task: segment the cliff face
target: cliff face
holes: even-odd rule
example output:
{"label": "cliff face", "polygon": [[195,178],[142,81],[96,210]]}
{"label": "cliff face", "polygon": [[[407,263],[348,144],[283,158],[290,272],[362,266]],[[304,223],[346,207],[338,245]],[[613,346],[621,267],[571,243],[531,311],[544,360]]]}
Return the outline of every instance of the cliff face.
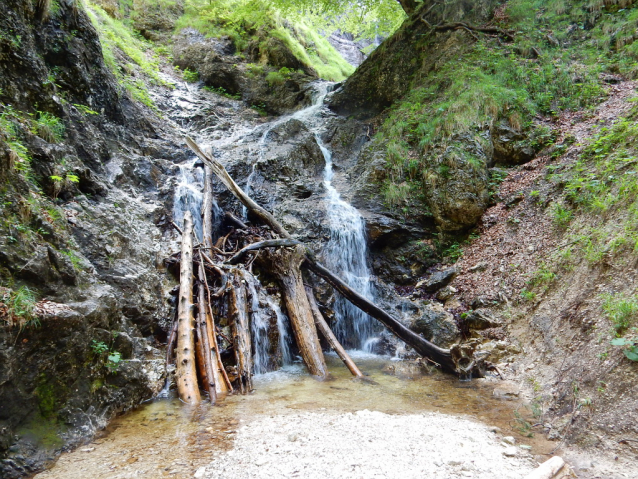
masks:
{"label": "cliff face", "polygon": [[54,452],[89,437],[114,414],[147,399],[162,386],[163,363],[153,338],[163,339],[162,326],[170,313],[163,292],[165,281],[162,269],[162,228],[167,188],[164,175],[173,175],[172,163],[161,158],[179,158],[184,154],[165,131],[160,139],[155,114],[133,102],[105,65],[97,32],[79,3],[67,0],[51,3],[46,12],[37,10],[29,0],[8,0],[0,4],[0,147],[2,194],[0,234],[0,273],[4,287],[0,336],[0,476],[11,479],[36,470],[54,457]]}

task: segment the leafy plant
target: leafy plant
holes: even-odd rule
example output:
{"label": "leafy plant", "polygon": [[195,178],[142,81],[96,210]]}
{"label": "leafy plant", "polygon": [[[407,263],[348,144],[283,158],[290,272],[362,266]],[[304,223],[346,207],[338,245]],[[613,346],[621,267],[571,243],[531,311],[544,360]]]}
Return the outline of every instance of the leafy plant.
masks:
{"label": "leafy plant", "polygon": [[193,71],[187,68],[182,72],[184,80],[189,83],[195,83],[200,80],[199,79],[199,74],[197,71]]}
{"label": "leafy plant", "polygon": [[39,320],[35,314],[35,306],[37,302],[35,292],[26,286],[22,286],[14,291],[9,290],[5,288],[0,295],[0,300],[6,304],[8,317],[13,321],[18,323],[22,327],[23,325],[32,326],[40,326]]}
{"label": "leafy plant", "polygon": [[59,143],[63,139],[65,131],[64,125],[60,119],[53,115],[47,112],[43,112],[37,111],[37,118],[35,122],[35,133],[43,139],[50,143]]}
{"label": "leafy plant", "polygon": [[631,338],[616,338],[612,339],[611,344],[615,346],[623,347],[623,352],[628,359],[632,361],[638,361],[638,337],[633,337]]}
{"label": "leafy plant", "polygon": [[525,301],[531,301],[535,300],[537,294],[531,291],[530,291],[525,288],[523,288],[520,293],[521,298]]}

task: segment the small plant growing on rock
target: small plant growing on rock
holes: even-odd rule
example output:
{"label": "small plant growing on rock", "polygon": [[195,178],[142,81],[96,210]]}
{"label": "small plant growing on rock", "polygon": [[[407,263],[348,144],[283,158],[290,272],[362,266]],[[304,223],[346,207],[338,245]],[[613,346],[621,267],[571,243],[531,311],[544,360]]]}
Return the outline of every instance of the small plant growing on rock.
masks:
{"label": "small plant growing on rock", "polygon": [[34,132],[36,134],[49,143],[59,143],[63,139],[65,131],[65,127],[61,120],[55,116],[47,112],[43,112],[37,111],[37,120],[35,121]]}
{"label": "small plant growing on rock", "polygon": [[623,348],[623,352],[628,359],[632,361],[638,361],[638,336],[635,336],[627,338],[614,338],[610,343],[615,346],[619,346]]}
{"label": "small plant growing on rock", "polygon": [[194,83],[198,81],[199,81],[199,74],[197,71],[193,71],[187,68],[183,71],[183,76],[185,81],[189,83]]}
{"label": "small plant growing on rock", "polygon": [[0,288],[0,317],[4,317],[5,321],[11,324],[18,324],[21,328],[25,326],[39,326],[40,322],[35,314],[36,297],[35,292],[26,286],[23,286],[14,291],[7,288]]}

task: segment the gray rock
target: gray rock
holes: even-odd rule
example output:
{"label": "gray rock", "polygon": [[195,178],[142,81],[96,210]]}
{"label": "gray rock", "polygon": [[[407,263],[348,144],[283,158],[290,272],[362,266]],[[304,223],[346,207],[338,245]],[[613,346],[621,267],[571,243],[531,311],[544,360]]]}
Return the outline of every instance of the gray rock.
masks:
{"label": "gray rock", "polygon": [[455,266],[441,271],[434,272],[427,278],[417,283],[415,288],[428,292],[435,292],[449,284],[458,273],[458,269]]}
{"label": "gray rock", "polygon": [[464,314],[463,318],[471,329],[479,330],[503,326],[503,321],[495,316],[487,310],[479,309],[477,310],[471,310],[465,313]]}
{"label": "gray rock", "polygon": [[411,322],[410,329],[416,333],[423,335],[424,338],[439,346],[447,348],[456,343],[460,337],[460,333],[452,315],[443,309],[439,303],[432,305],[426,305],[421,312],[421,316]]}

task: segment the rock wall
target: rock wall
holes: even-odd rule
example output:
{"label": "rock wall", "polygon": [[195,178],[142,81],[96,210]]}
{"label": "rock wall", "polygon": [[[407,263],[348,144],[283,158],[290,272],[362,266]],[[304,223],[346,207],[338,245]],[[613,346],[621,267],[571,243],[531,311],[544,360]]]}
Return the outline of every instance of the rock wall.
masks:
{"label": "rock wall", "polygon": [[[3,159],[0,224],[0,275],[9,295],[28,287],[44,309],[38,321],[18,325],[10,315],[0,319],[0,476],[8,479],[36,472],[62,449],[88,439],[112,416],[149,398],[162,387],[163,361],[157,342],[165,339],[164,328],[170,316],[170,306],[164,298],[170,282],[162,268],[167,242],[163,240],[167,211],[172,202],[169,178],[176,171],[172,161],[184,159],[184,150],[173,142],[171,132],[163,132],[155,114],[133,102],[105,65],[97,33],[78,1],[59,0],[46,12],[38,11],[30,0],[7,0],[0,3],[0,98],[3,117],[14,134],[0,133],[0,155]],[[58,142],[34,128],[35,120],[45,113],[60,119],[65,129]],[[15,155],[23,149],[32,158],[22,171],[17,166],[27,164]],[[54,180],[60,175],[77,180]],[[116,353],[115,362],[106,357]]]}

